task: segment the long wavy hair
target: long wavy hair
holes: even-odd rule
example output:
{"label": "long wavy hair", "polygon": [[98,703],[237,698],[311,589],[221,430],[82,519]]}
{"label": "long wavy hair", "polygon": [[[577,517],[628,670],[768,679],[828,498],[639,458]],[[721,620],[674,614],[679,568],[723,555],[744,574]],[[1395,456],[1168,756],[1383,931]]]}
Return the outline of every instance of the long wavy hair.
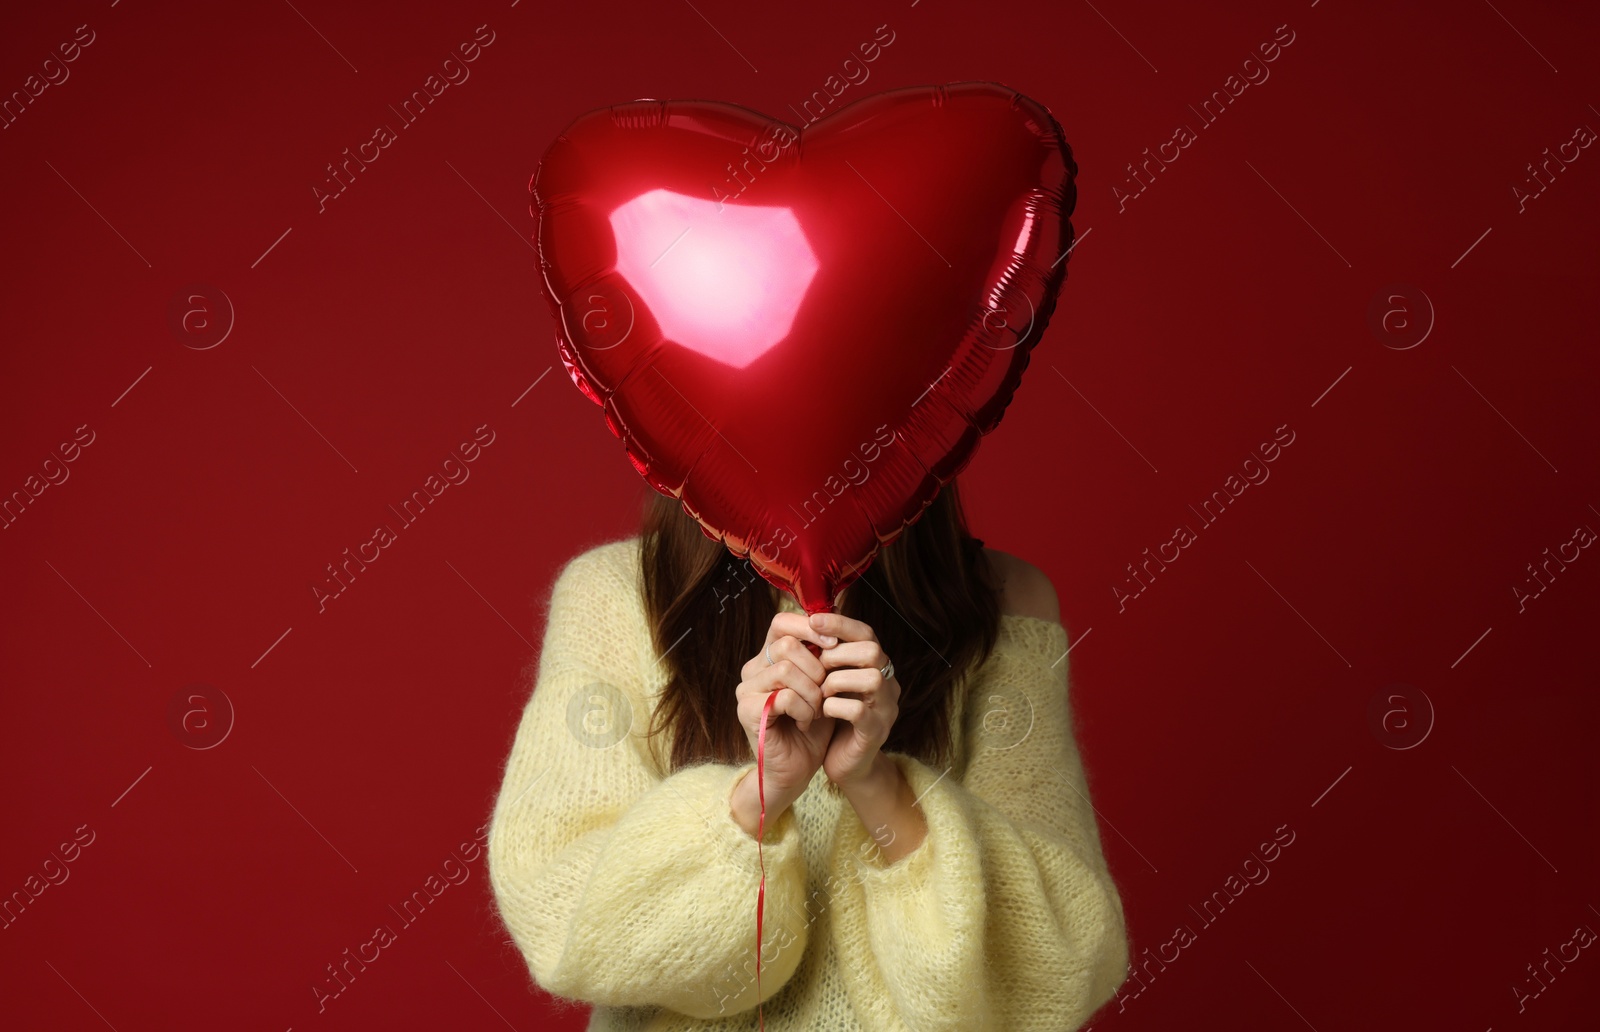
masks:
{"label": "long wavy hair", "polygon": [[[761,650],[781,595],[746,560],[734,558],[723,544],[706,536],[677,500],[649,491],[641,526],[641,585],[656,652],[670,672],[646,736],[652,741],[671,731],[669,772],[701,762],[739,763],[751,759],[748,741],[738,719],[735,690],[744,664]],[[902,534],[882,550],[857,581],[845,589],[837,611],[871,626],[894,665],[901,690],[899,715],[883,748],[943,766],[952,761],[951,694],[990,654],[999,634],[1000,606],[997,579],[980,541],[969,533],[956,485],[953,480]]]}

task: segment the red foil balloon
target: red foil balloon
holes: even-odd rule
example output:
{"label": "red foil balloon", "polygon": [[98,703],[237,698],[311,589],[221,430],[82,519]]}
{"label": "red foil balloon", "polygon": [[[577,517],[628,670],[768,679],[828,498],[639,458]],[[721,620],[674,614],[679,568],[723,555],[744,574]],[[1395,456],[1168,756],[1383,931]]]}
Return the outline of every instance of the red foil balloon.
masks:
{"label": "red foil balloon", "polygon": [[994,82],[898,89],[869,96],[801,128],[731,104],[699,100],[631,102],[581,115],[549,146],[530,184],[543,277],[564,365],[575,384],[599,405],[638,471],[658,491],[676,497],[703,528],[811,612],[830,610],[836,598],[969,461],[982,435],[998,425],[1056,304],[1073,238],[1076,165],[1059,125],[1043,105]]}

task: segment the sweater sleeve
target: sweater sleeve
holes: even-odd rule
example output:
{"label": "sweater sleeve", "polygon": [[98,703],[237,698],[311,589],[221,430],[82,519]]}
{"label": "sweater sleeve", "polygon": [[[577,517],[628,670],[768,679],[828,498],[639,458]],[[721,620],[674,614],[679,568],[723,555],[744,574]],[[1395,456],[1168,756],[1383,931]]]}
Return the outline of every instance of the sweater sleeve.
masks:
{"label": "sweater sleeve", "polygon": [[[622,541],[587,551],[565,565],[553,587],[534,689],[522,715],[490,822],[488,849],[490,880],[500,914],[540,987],[557,997],[610,1006],[657,1006],[700,1018],[724,1016],[756,1007],[754,911],[761,872],[755,840],[737,824],[730,811],[731,790],[739,777],[756,765],[702,763],[662,777],[643,736],[649,721],[644,672],[654,659],[638,589]],[[803,904],[807,871],[793,809],[768,822],[761,848],[767,874],[761,981],[763,1002],[782,987],[798,966],[807,936]]]}
{"label": "sweater sleeve", "polygon": [[1000,642],[968,692],[964,719],[968,759],[964,774],[942,771],[901,753],[886,753],[903,771],[929,828],[915,850],[887,865],[853,808],[843,805],[831,860],[840,888],[833,927],[844,975],[867,1030],[1075,1030],[1111,997],[1126,975],[1129,949],[1121,899],[1104,857],[1084,771],[1074,737],[1065,663],[1066,632],[1059,623],[1030,619],[1003,621]]}

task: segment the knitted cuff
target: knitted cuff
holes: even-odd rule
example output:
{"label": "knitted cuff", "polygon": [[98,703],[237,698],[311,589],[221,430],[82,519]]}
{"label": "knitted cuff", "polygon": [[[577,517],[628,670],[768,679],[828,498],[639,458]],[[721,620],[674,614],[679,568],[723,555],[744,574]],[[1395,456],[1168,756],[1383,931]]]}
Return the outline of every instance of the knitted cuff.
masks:
{"label": "knitted cuff", "polygon": [[725,861],[736,870],[755,872],[758,878],[763,861],[768,870],[794,862],[801,856],[801,832],[792,805],[776,816],[769,807],[759,851],[756,839],[739,824],[732,814],[731,803],[733,788],[748,771],[754,778],[755,762],[750,761],[727,769],[727,774],[712,781],[715,814],[709,817],[719,851]]}

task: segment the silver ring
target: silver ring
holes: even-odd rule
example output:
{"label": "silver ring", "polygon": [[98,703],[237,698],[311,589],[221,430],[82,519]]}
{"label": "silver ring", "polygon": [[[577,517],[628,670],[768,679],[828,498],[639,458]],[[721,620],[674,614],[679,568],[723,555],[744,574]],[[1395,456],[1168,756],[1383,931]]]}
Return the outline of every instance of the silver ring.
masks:
{"label": "silver ring", "polygon": [[894,674],[894,665],[891,659],[879,671],[885,681],[893,678]]}
{"label": "silver ring", "polygon": [[774,665],[774,661],[770,654],[770,642],[768,642],[764,651],[768,665]]}

